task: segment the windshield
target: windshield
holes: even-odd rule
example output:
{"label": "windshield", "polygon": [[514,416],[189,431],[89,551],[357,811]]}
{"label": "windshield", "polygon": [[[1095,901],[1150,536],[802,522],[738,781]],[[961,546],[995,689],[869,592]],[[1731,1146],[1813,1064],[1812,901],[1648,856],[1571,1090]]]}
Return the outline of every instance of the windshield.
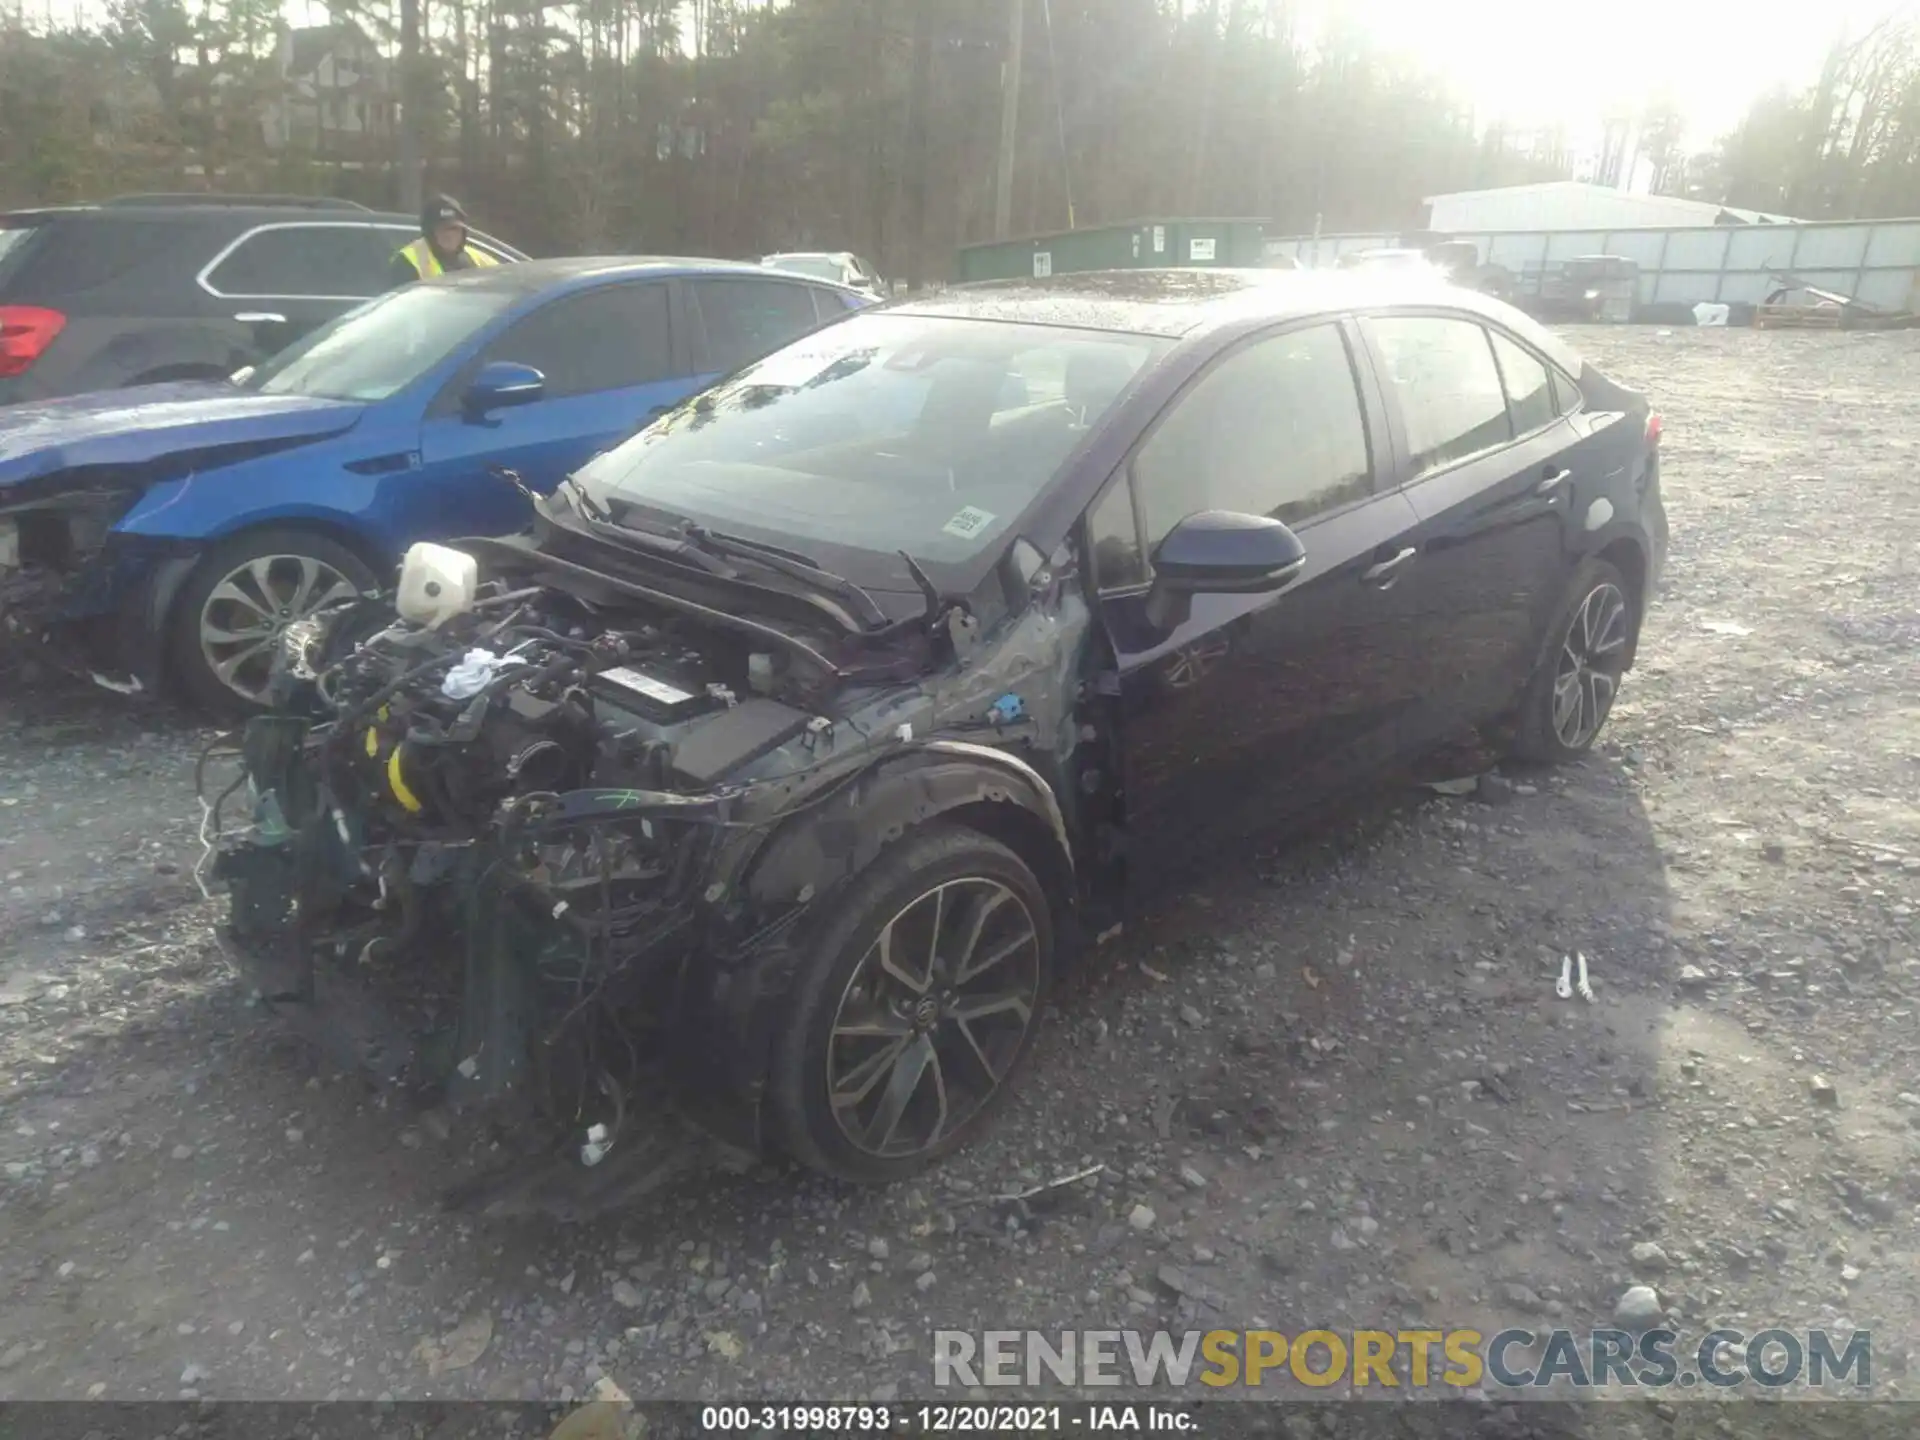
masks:
{"label": "windshield", "polygon": [[1170,343],[1152,337],[1021,324],[867,313],[837,323],[782,350],[690,401],[578,472],[590,495],[618,511],[622,505],[767,539],[813,554],[820,546],[893,555],[903,550],[930,564],[961,564],[1002,539],[1143,367]]}
{"label": "windshield", "polygon": [[763,263],[774,268],[842,284],[846,278],[845,271],[839,262],[827,256],[773,256]]}
{"label": "windshield", "polygon": [[500,314],[516,299],[512,293],[414,284],[347,313],[263,362],[244,382],[247,388],[267,393],[370,402],[387,399],[430,370]]}

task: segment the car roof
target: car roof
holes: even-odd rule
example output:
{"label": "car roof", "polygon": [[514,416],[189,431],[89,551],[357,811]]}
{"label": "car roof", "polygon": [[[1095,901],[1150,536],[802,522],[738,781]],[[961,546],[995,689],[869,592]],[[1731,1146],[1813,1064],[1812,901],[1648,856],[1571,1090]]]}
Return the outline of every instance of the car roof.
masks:
{"label": "car roof", "polygon": [[[717,277],[748,277],[762,281],[772,279],[760,264],[691,257],[643,256],[574,256],[529,260],[508,265],[451,272],[435,278],[429,283],[484,290],[503,290],[523,293],[588,281],[626,278]],[[843,291],[847,288],[812,277],[792,276],[787,280]]]}
{"label": "car roof", "polygon": [[244,227],[276,222],[298,224],[398,225],[417,230],[419,217],[346,206],[304,206],[284,204],[248,204],[243,201],[235,204],[180,204],[148,203],[115,205],[103,204],[28,207],[0,212],[0,221],[44,222],[59,219],[84,218],[116,223],[195,221],[211,226]]}
{"label": "car roof", "polygon": [[1217,329],[1358,310],[1439,304],[1499,322],[1577,376],[1582,362],[1566,343],[1506,303],[1418,272],[1345,270],[1222,268],[1081,272],[1039,279],[979,282],[887,306],[885,313],[1046,325],[1183,339]]}

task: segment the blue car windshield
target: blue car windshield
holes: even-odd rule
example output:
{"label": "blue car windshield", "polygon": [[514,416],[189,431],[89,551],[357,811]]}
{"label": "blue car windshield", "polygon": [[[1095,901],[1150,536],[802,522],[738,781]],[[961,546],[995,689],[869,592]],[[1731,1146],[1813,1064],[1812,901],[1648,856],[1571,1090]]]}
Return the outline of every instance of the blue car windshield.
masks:
{"label": "blue car windshield", "polygon": [[622,523],[656,524],[681,519],[809,550],[808,542],[951,564],[965,563],[999,541],[1114,405],[1133,377],[1170,342],[1141,335],[956,318],[870,312],[830,325],[734,375],[587,464],[577,475],[592,499],[644,513]]}
{"label": "blue car windshield", "polygon": [[516,297],[513,293],[417,284],[372,301],[327,324],[261,363],[244,381],[246,388],[266,393],[368,402],[387,400],[441,362],[509,307]]}

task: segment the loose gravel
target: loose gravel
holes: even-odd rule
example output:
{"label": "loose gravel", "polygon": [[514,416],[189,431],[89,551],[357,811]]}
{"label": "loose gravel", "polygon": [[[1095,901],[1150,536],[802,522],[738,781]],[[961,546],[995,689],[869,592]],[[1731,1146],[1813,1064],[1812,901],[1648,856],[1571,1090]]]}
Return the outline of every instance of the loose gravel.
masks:
{"label": "loose gravel", "polygon": [[[1906,1394],[1920,1308],[1920,1025],[1920,481],[1920,335],[1592,328],[1573,339],[1665,412],[1665,479],[1674,535],[1668,582],[1604,743],[1587,763],[1554,773],[1493,773],[1464,795],[1396,794],[1357,802],[1315,835],[1264,843],[1109,947],[1062,1001],[1018,1099],[978,1146],[923,1181],[877,1192],[838,1188],[778,1167],[709,1177],[621,1218],[577,1227],[475,1223],[435,1209],[437,1137],[354,1078],[332,1074],[248,1001],[208,937],[219,911],[195,887],[194,726],[64,694],[0,698],[0,1398],[574,1398],[609,1378],[634,1397],[894,1399],[929,1395],[934,1328],[1588,1326],[1606,1323],[1871,1328],[1877,1396]],[[1596,1001],[1554,997],[1563,955],[1587,956]],[[1090,1178],[1006,1200],[1094,1166]]]}

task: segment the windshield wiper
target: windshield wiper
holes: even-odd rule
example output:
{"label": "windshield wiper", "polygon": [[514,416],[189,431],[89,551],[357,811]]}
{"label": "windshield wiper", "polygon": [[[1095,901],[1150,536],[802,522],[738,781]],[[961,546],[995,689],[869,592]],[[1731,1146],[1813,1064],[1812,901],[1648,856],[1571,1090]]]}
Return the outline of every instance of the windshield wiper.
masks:
{"label": "windshield wiper", "polygon": [[574,511],[592,527],[607,530],[724,578],[737,578],[737,572],[727,560],[746,560],[852,605],[868,629],[885,628],[891,621],[868,591],[847,579],[828,571],[805,555],[762,542],[722,532],[688,521],[672,532],[663,533],[624,524],[590,494],[578,479],[571,475],[561,482]]}
{"label": "windshield wiper", "polygon": [[890,619],[867,591],[850,580],[828,571],[806,556],[768,544],[714,530],[690,521],[678,532],[691,544],[716,557],[751,560],[797,581],[808,587],[848,602],[863,613],[863,618],[872,627],[885,627]]}
{"label": "windshield wiper", "polygon": [[601,503],[593,498],[584,485],[574,474],[568,474],[560,484],[566,490],[570,502],[576,512],[589,520],[612,523],[612,516]]}

